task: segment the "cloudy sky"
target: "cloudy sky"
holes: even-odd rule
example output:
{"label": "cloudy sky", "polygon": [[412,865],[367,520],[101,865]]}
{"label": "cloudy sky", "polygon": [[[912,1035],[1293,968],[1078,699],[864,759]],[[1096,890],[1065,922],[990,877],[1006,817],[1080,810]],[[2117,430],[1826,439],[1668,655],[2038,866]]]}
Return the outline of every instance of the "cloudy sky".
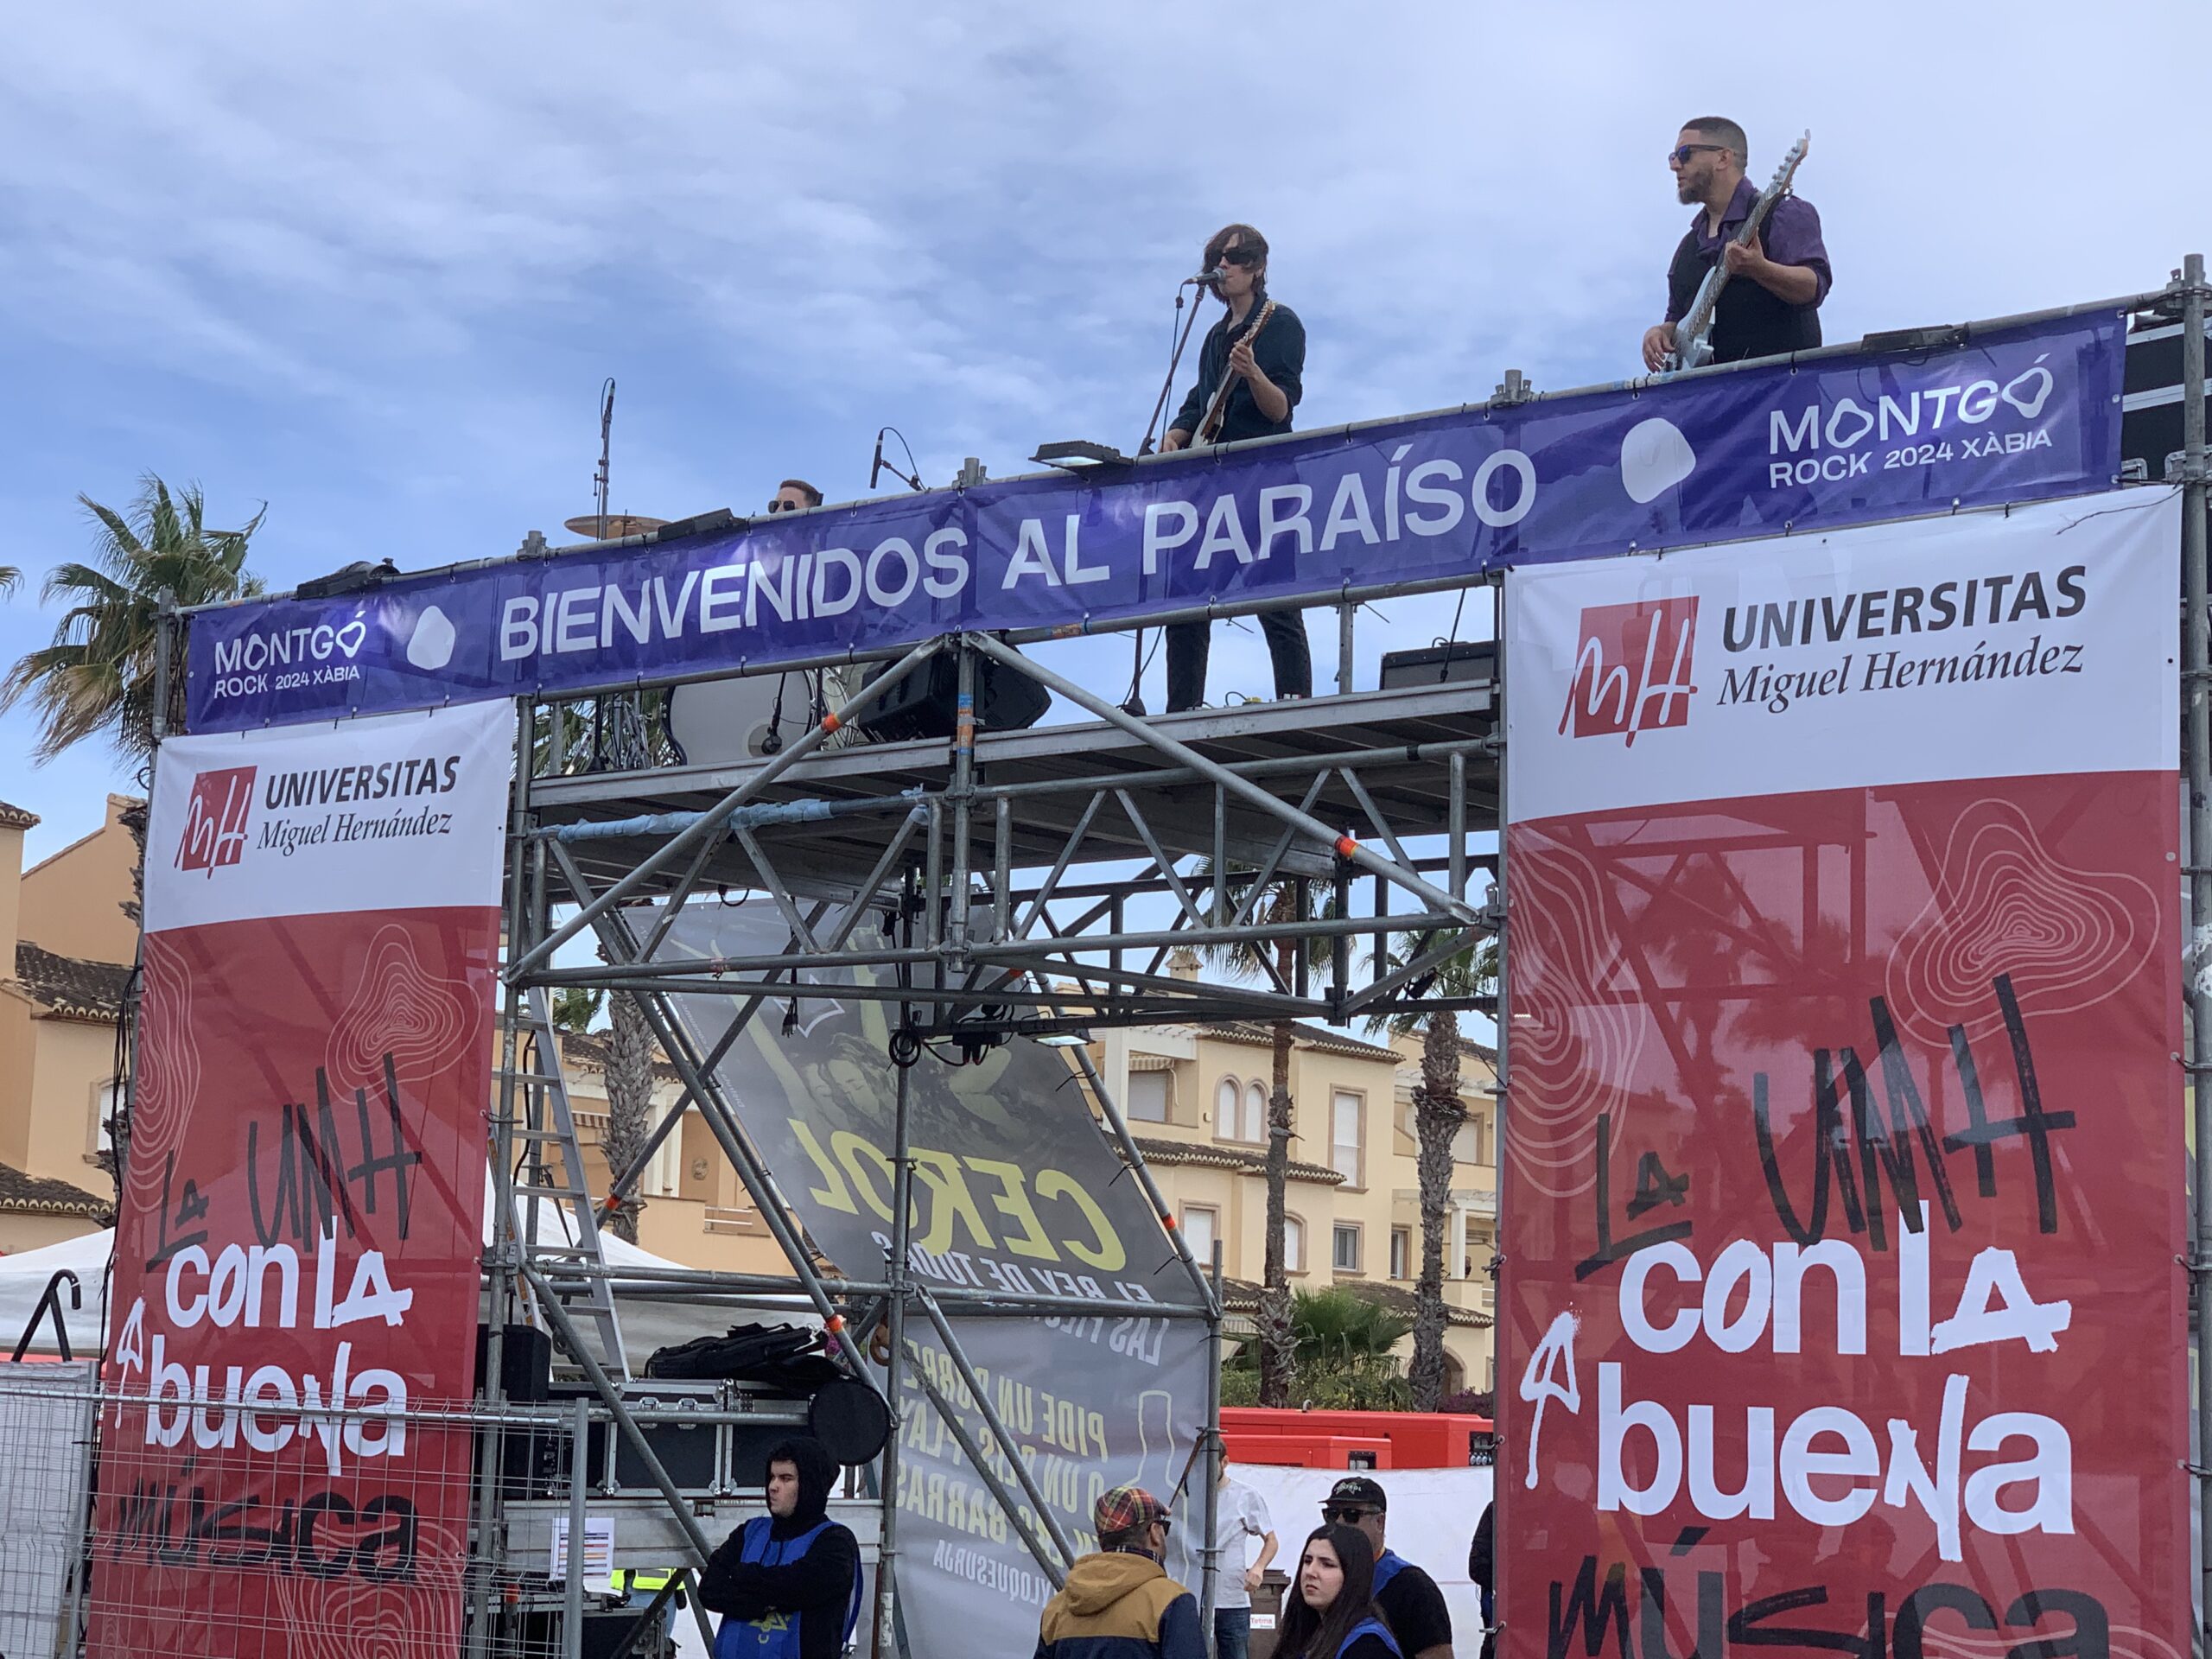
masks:
{"label": "cloudy sky", "polygon": [[[254,564],[275,585],[385,554],[409,568],[497,554],[590,506],[600,383],[618,378],[614,505],[665,516],[758,505],[786,473],[811,476],[836,500],[864,493],[875,427],[900,426],[933,484],[973,454],[1003,476],[1041,440],[1084,435],[1133,446],[1164,371],[1173,289],[1217,224],[1250,219],[1274,244],[1272,289],[1309,328],[1305,427],[1482,399],[1511,365],[1548,389],[1620,378],[1662,301],[1661,269],[1683,221],[1661,160],[1685,115],[1732,113],[1751,132],[1758,175],[1801,128],[1815,135],[1800,190],[1821,210],[1837,274],[1827,335],[2006,313],[2156,287],[2185,249],[2212,244],[2199,103],[2212,11],[2202,0],[2088,9],[2052,3],[1377,5],[864,6],[395,0],[357,8],[94,2],[17,18],[0,73],[0,557],[32,578],[0,611],[0,658],[48,637],[35,579],[88,544],[77,493],[121,505],[145,471],[203,484],[219,524],[269,507]],[[35,769],[22,711],[0,719],[0,796],[41,813],[34,857],[92,828],[121,772],[91,750]],[[1214,686],[1265,683],[1257,632],[1223,630]],[[1438,631],[1410,601],[1363,637],[1362,655]],[[1334,640],[1316,626],[1317,671],[1331,672]]]}

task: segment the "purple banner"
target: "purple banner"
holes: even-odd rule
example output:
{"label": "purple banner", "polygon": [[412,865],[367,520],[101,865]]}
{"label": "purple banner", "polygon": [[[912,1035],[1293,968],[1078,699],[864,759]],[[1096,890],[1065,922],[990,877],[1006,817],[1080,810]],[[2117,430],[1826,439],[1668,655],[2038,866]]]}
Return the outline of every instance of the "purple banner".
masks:
{"label": "purple banner", "polygon": [[2123,321],[2112,312],[1990,332],[1947,349],[1837,357],[1419,416],[1068,475],[1056,473],[760,520],[663,544],[520,560],[410,578],[339,599],[257,602],[195,615],[189,645],[189,726],[212,731],[539,693],[571,694],[662,677],[765,668],[842,652],[893,647],[959,629],[1084,628],[1134,622],[1201,603],[1336,594],[1350,588],[1472,576],[1496,567],[1806,531],[1939,510],[2106,489],[2119,469]]}

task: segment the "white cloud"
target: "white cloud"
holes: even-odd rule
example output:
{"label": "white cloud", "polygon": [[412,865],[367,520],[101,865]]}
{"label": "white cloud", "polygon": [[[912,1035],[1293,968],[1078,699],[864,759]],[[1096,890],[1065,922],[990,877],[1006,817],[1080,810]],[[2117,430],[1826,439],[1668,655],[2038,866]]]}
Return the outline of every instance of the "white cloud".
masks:
{"label": "white cloud", "polygon": [[[0,73],[0,192],[13,232],[0,251],[1,364],[18,389],[1,429],[22,464],[0,483],[15,561],[35,567],[78,550],[73,491],[119,499],[143,467],[205,478],[219,499],[273,502],[264,563],[284,581],[370,552],[415,564],[497,553],[588,505],[599,380],[620,379],[617,505],[666,512],[753,502],[787,472],[856,493],[877,423],[899,423],[936,480],[975,453],[1003,475],[1041,439],[1084,435],[1135,442],[1164,369],[1172,290],[1216,224],[1248,218],[1274,242],[1275,288],[1309,327],[1307,426],[1484,398],[1509,365],[1552,389],[1626,374],[1681,222],[1659,158],[1684,115],[1719,109],[1751,128],[1758,171],[1801,127],[1815,135],[1802,192],[1822,209],[1837,270],[1829,334],[2016,310],[2154,286],[2208,221],[2201,170],[2188,167],[2212,10],[2181,2],[2131,10],[2126,35],[2054,3],[2005,8],[1709,6],[1692,16],[1637,4],[1136,7],[1069,14],[994,2],[917,15],[873,9],[454,3],[304,9],[259,0],[187,9],[130,0],[18,19]],[[0,649],[15,651],[51,626],[17,601],[0,614]],[[0,725],[0,757],[24,752],[21,716]]]}

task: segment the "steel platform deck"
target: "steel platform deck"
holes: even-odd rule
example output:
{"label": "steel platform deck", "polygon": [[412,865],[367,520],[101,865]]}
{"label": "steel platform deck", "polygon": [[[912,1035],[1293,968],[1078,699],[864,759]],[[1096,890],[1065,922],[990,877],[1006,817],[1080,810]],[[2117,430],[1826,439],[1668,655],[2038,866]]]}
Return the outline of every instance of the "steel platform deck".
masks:
{"label": "steel platform deck", "polygon": [[[1497,785],[1492,684],[1481,680],[1188,711],[1150,719],[1149,728],[1248,777],[1274,794],[1364,840],[1380,830],[1345,774],[1354,774],[1392,835],[1405,839],[1446,835],[1452,825],[1452,756],[1463,755],[1465,830],[1474,834],[1496,829]],[[1135,734],[1091,720],[980,735],[976,747],[977,798],[970,816],[970,868],[989,870],[997,855],[999,799],[1006,800],[1007,863],[1015,871],[1054,865],[1076,838],[1071,864],[1148,859],[1146,830],[1171,858],[1211,855],[1219,842],[1235,862],[1258,863],[1279,836],[1280,823],[1233,795],[1217,802],[1217,787]],[[951,742],[935,739],[825,750],[788,769],[759,795],[762,804],[827,802],[834,816],[815,821],[756,825],[751,832],[789,885],[837,898],[863,883],[902,819],[945,796],[953,774]],[[539,778],[531,786],[532,812],[541,824],[610,822],[708,809],[767,766],[765,760]],[[644,834],[570,843],[585,872],[607,880],[636,866],[659,838]],[[717,849],[705,879],[734,889],[762,884],[751,854],[734,839]],[[1285,869],[1318,874],[1325,861],[1293,852]]]}

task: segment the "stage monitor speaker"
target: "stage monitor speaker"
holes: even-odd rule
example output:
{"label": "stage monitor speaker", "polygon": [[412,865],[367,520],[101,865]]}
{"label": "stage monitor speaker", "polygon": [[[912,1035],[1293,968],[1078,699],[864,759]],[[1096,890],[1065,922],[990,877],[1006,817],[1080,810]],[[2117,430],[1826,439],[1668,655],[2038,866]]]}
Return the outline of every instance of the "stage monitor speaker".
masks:
{"label": "stage monitor speaker", "polygon": [[[543,1403],[547,1400],[550,1373],[551,1342],[549,1334],[531,1325],[510,1324],[504,1328],[501,1367],[502,1392],[507,1400],[518,1403]],[[481,1323],[477,1327],[474,1367],[475,1393],[482,1395],[490,1327]]]}
{"label": "stage monitor speaker", "polygon": [[1389,690],[1465,682],[1490,682],[1495,678],[1496,645],[1494,641],[1452,642],[1428,648],[1389,652],[1381,659],[1380,688]]}
{"label": "stage monitor speaker", "polygon": [[[876,741],[893,742],[952,736],[956,725],[959,666],[954,655],[941,652],[888,690],[858,718],[857,726]],[[977,720],[983,731],[1000,732],[1023,729],[1037,723],[1050,705],[1050,692],[1027,676],[987,658],[976,662]]]}

